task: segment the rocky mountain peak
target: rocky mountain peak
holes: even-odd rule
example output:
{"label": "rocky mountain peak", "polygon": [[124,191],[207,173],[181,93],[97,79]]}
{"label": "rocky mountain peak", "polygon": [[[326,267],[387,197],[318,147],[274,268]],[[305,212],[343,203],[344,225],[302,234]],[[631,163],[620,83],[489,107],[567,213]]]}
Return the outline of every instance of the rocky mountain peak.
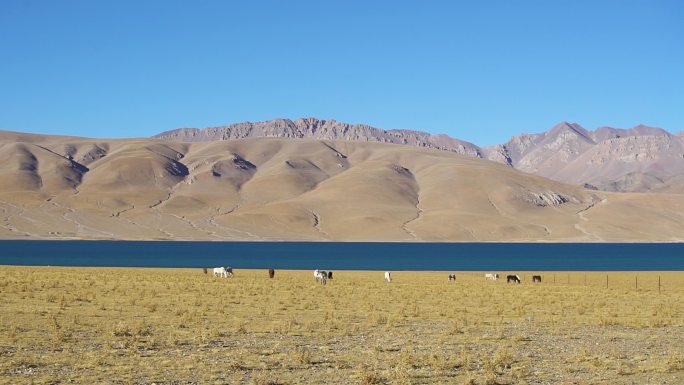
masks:
{"label": "rocky mountain peak", "polygon": [[652,127],[641,124],[629,129],[624,129],[609,127],[600,127],[591,133],[592,138],[597,142],[615,138],[629,137],[634,136],[670,136],[672,135],[662,128]]}
{"label": "rocky mountain peak", "polygon": [[580,125],[576,123],[561,122],[545,133],[544,134],[544,143],[559,142],[566,142],[572,140],[577,140],[586,143],[594,143],[594,141],[591,137],[590,133]]}

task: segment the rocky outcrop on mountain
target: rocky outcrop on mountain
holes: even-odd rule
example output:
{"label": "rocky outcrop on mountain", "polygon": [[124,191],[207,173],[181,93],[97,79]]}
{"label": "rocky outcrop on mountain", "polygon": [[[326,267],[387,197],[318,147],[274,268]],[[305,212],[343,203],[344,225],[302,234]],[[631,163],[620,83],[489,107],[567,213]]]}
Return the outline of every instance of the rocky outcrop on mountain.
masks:
{"label": "rocky outcrop on mountain", "polygon": [[609,139],[634,136],[664,136],[668,135],[668,132],[660,128],[646,126],[644,125],[639,125],[629,129],[623,129],[608,127],[600,127],[591,133],[592,139],[597,142]]}
{"label": "rocky outcrop on mountain", "polygon": [[541,193],[529,192],[525,199],[528,202],[541,207],[555,206],[559,206],[565,203],[569,202],[578,203],[577,199],[570,197],[570,198],[555,192],[551,191],[547,191]]}
{"label": "rocky outcrop on mountain", "polygon": [[361,124],[351,124],[330,120],[307,118],[294,120],[282,119],[260,122],[247,122],[203,129],[185,128],[160,133],[156,138],[172,141],[195,142],[261,137],[310,138],[329,140],[344,140],[391,143],[445,150],[468,156],[487,159],[530,173],[567,183],[589,186],[607,191],[660,192],[684,193],[684,183],[680,182],[684,175],[684,133],[672,134],[660,128],[639,125],[629,129],[603,127],[590,131],[575,123],[561,122],[545,133],[515,135],[506,143],[483,148],[442,134],[434,134],[411,130],[385,130]]}
{"label": "rocky outcrop on mountain", "polygon": [[673,135],[662,129],[640,125],[630,129],[620,129],[608,127],[602,127],[594,131],[588,131],[575,124],[561,123],[545,133],[515,137],[497,151],[507,151],[511,159],[510,165],[518,169],[568,183],[594,186],[605,191],[627,191],[642,192],[646,191],[683,192],[677,177],[684,175],[684,142],[680,136]]}
{"label": "rocky outcrop on mountain", "polygon": [[479,147],[471,143],[453,138],[447,135],[435,135],[425,132],[409,130],[384,130],[361,124],[351,124],[330,120],[324,120],[313,118],[303,118],[298,120],[281,119],[259,122],[244,122],[223,126],[200,129],[194,128],[183,128],[164,132],[155,136],[155,138],[173,141],[194,142],[262,137],[307,138],[330,140],[347,140],[391,143],[446,150],[474,157],[482,157],[481,151]]}
{"label": "rocky outcrop on mountain", "polygon": [[555,126],[550,130],[542,134],[530,135],[524,135],[513,138],[504,146],[510,154],[512,166],[520,170],[552,178],[556,172],[566,164],[571,162],[595,144],[587,131],[577,124],[564,123]]}

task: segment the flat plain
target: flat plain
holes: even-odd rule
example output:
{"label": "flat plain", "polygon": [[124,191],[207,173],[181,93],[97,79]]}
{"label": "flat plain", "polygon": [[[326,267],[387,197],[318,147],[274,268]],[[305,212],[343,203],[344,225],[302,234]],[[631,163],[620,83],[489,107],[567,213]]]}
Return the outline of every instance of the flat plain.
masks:
{"label": "flat plain", "polygon": [[[523,284],[484,280],[483,272],[456,272],[456,282],[447,281],[448,272],[393,272],[393,282],[385,284],[382,271],[334,271],[334,278],[325,285],[316,284],[312,272],[278,270],[271,280],[265,270],[238,270],[232,279],[215,278],[195,269],[81,268],[1,266],[0,271],[0,384],[106,383],[111,384],[354,384],[684,384],[684,272],[519,272]],[[532,274],[542,275],[543,283],[532,284]]]}

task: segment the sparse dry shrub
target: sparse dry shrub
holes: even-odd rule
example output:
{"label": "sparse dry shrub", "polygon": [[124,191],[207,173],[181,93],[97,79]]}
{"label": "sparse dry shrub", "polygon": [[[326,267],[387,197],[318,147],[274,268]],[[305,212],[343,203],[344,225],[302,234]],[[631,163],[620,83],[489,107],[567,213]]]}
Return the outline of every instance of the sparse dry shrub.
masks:
{"label": "sparse dry shrub", "polygon": [[618,319],[609,315],[602,315],[599,319],[599,325],[604,326],[615,326],[619,324]]}
{"label": "sparse dry shrub", "polygon": [[522,383],[525,378],[529,375],[529,373],[526,367],[522,365],[516,365],[511,367],[513,378],[515,378],[518,382]]}
{"label": "sparse dry shrub", "polygon": [[422,366],[418,358],[415,354],[408,350],[406,349],[400,351],[397,360],[397,366],[403,366],[409,368],[417,368]]}
{"label": "sparse dry shrub", "polygon": [[62,310],[66,309],[69,303],[68,299],[67,298],[63,293],[60,298],[59,305]]}
{"label": "sparse dry shrub", "polygon": [[467,374],[462,383],[464,385],[477,385],[477,383],[475,377],[471,374]]}
{"label": "sparse dry shrub", "polygon": [[374,385],[383,384],[386,382],[385,379],[378,374],[369,370],[365,368],[361,370],[359,376],[361,385]]}
{"label": "sparse dry shrub", "polygon": [[253,375],[251,382],[252,385],[284,385],[285,383],[278,380],[278,379],[270,377],[265,375],[258,374],[254,376]]}
{"label": "sparse dry shrub", "polygon": [[410,315],[413,317],[418,317],[422,315],[421,310],[418,304],[416,303],[414,303],[410,308]]}
{"label": "sparse dry shrub", "polygon": [[635,373],[635,370],[634,365],[625,362],[621,362],[618,367],[617,372],[617,374],[622,375],[631,375]]}
{"label": "sparse dry shrub", "polygon": [[294,353],[294,356],[297,363],[303,365],[310,365],[312,362],[312,356],[311,352],[307,349],[296,349]]}
{"label": "sparse dry shrub", "polygon": [[579,315],[585,315],[587,311],[587,307],[585,304],[581,303],[579,304],[578,305],[576,309],[578,314]]}
{"label": "sparse dry shrub", "polygon": [[412,380],[411,371],[411,366],[405,364],[400,362],[400,363],[396,364],[391,372],[391,383],[407,384],[411,384],[411,378]]}
{"label": "sparse dry shrub", "polygon": [[65,342],[70,335],[70,332],[63,327],[58,321],[56,316],[53,314],[48,317],[48,326],[50,333],[51,340],[53,347],[58,347],[61,343]]}
{"label": "sparse dry shrub", "polygon": [[234,330],[235,334],[245,334],[248,332],[247,327],[247,322],[242,321],[238,321],[234,326],[235,328]]}
{"label": "sparse dry shrub", "polygon": [[386,325],[388,322],[388,318],[385,314],[381,313],[374,313],[373,317],[372,318],[372,325],[375,326],[379,326]]}
{"label": "sparse dry shrub", "polygon": [[492,361],[494,365],[495,369],[503,371],[503,370],[510,369],[513,363],[514,363],[513,356],[510,351],[508,347],[504,345],[500,345],[494,354]]}
{"label": "sparse dry shrub", "polygon": [[171,331],[166,334],[166,344],[171,347],[176,347],[184,344],[184,342],[176,332]]}
{"label": "sparse dry shrub", "polygon": [[684,370],[684,356],[681,352],[671,351],[667,359],[666,366],[666,370],[669,372],[681,371]]}
{"label": "sparse dry shrub", "polygon": [[504,340],[506,337],[505,330],[503,326],[501,325],[499,325],[496,330],[496,332],[494,336],[494,339],[500,340]]}
{"label": "sparse dry shrub", "polygon": [[485,375],[483,384],[486,385],[504,385],[499,383],[497,374],[494,371],[488,370],[486,374]]}
{"label": "sparse dry shrub", "polygon": [[148,337],[153,335],[154,329],[152,325],[148,323],[144,322],[139,322],[135,327],[133,331],[133,334],[138,337]]}
{"label": "sparse dry shrub", "polygon": [[[7,333],[7,338],[8,336],[11,340],[15,340],[18,336],[19,333],[21,329],[20,329],[19,325],[15,324],[11,324]],[[5,325],[7,324],[3,321],[5,320],[0,320],[0,325]]]}
{"label": "sparse dry shrub", "polygon": [[649,324],[652,327],[664,327],[673,325],[673,320],[674,318],[672,314],[671,307],[667,307],[662,304],[657,304],[659,305],[654,306]]}
{"label": "sparse dry shrub", "polygon": [[456,335],[465,333],[466,329],[467,322],[462,318],[463,319],[459,319],[451,321],[449,325],[448,333],[452,335]]}
{"label": "sparse dry shrub", "polygon": [[455,362],[449,357],[443,354],[433,354],[429,356],[428,364],[432,370],[441,371],[447,371],[452,369],[457,366]]}
{"label": "sparse dry shrub", "polygon": [[129,337],[133,336],[133,331],[132,329],[126,322],[122,321],[118,321],[114,326],[112,332],[114,336],[119,337]]}
{"label": "sparse dry shrub", "polygon": [[471,351],[465,346],[464,345],[461,349],[460,358],[460,367],[467,371],[467,370],[471,370],[473,366],[473,357]]}

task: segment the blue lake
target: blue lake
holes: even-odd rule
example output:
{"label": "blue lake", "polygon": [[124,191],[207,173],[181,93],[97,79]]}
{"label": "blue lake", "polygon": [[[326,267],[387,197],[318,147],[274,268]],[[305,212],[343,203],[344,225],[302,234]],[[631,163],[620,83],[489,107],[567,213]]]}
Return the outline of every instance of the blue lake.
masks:
{"label": "blue lake", "polygon": [[9,265],[158,267],[193,267],[232,266],[238,268],[323,269],[354,270],[442,270],[481,271],[485,270],[584,271],[684,270],[684,243],[657,244],[487,243],[369,243],[311,242],[184,242],[162,241],[147,242],[125,241],[36,241],[8,240],[0,242],[0,264]]}

